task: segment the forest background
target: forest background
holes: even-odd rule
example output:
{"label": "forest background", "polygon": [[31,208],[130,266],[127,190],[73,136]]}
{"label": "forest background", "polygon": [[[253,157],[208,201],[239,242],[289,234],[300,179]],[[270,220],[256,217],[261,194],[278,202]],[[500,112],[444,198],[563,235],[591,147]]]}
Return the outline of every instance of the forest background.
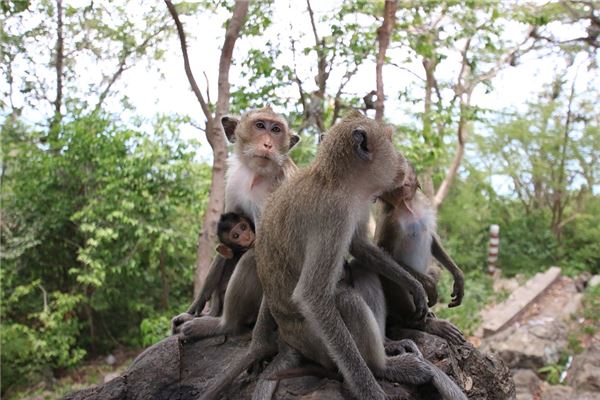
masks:
{"label": "forest background", "polygon": [[[50,384],[89,360],[120,349],[145,347],[168,335],[170,318],[186,309],[200,285],[214,249],[214,229],[223,201],[223,165],[228,148],[218,122],[221,116],[271,104],[303,138],[291,155],[301,167],[313,159],[321,135],[353,106],[396,126],[395,143],[416,166],[424,190],[438,209],[440,235],[450,253],[466,274],[466,294],[463,306],[449,311],[442,303],[437,312],[471,334],[480,323],[477,311],[507,295],[494,292],[486,268],[490,224],[499,224],[501,241],[498,265],[505,276],[530,275],[556,264],[567,274],[600,273],[600,177],[597,166],[600,153],[600,81],[599,77],[600,3],[592,1],[353,1],[303,2],[262,0],[178,2],[174,5],[183,24],[196,91],[191,91],[174,18],[162,1],[2,0],[1,99],[1,308],[2,394],[17,395],[22,388]],[[450,293],[449,277],[443,279],[441,302],[446,304]]]}

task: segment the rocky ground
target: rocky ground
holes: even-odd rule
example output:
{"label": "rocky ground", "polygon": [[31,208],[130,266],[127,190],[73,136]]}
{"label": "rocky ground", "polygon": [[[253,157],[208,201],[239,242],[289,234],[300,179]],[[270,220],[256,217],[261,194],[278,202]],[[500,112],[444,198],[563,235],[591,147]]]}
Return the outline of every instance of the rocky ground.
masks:
{"label": "rocky ground", "polygon": [[[597,286],[600,282],[600,277],[594,277],[587,282],[566,277],[560,277],[513,322],[503,330],[482,339],[480,349],[484,352],[490,352],[498,355],[511,368],[516,386],[518,400],[535,400],[539,399],[576,400],[600,399],[600,334],[596,326],[581,315],[581,311],[583,295],[581,291],[584,286]],[[515,287],[515,280],[507,282],[499,282],[498,286]],[[562,384],[552,385],[541,378]]]}

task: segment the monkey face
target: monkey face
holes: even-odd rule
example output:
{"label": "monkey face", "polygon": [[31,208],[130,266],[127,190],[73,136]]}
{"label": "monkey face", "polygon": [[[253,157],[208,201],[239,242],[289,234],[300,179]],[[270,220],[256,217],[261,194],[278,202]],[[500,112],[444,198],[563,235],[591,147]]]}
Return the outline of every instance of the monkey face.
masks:
{"label": "monkey face", "polygon": [[231,143],[235,143],[235,150],[254,171],[266,173],[273,165],[278,167],[282,166],[286,159],[286,153],[299,141],[299,137],[292,134],[287,125],[286,121],[269,107],[265,107],[261,109],[251,111],[243,115],[239,121],[230,117],[223,117],[222,123],[227,136]]}
{"label": "monkey face", "polygon": [[242,221],[233,226],[229,232],[227,236],[229,244],[241,248],[248,248],[254,243],[255,235],[251,228],[249,223],[246,220],[242,219]]}

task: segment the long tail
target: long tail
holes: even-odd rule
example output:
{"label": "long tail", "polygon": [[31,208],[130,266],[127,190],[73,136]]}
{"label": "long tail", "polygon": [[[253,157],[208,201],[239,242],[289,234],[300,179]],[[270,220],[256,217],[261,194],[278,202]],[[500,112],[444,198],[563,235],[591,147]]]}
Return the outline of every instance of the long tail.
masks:
{"label": "long tail", "polygon": [[200,398],[200,400],[213,400],[218,398],[221,392],[231,384],[241,373],[247,369],[254,363],[259,361],[265,357],[265,354],[251,350],[249,350],[242,358],[233,362],[229,367],[224,374],[219,377]]}
{"label": "long tail", "polygon": [[444,400],[468,400],[467,396],[463,392],[454,381],[453,381],[442,371],[438,367],[427,361],[430,365],[434,373],[432,381],[433,384],[442,396]]}

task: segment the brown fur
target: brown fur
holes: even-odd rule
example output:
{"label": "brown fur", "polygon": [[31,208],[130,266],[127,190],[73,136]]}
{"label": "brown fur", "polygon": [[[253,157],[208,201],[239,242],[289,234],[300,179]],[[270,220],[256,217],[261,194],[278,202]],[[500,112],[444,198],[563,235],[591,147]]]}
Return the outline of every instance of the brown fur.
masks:
{"label": "brown fur", "polygon": [[[225,212],[233,212],[250,217],[258,229],[260,215],[267,198],[286,179],[295,173],[297,168],[287,154],[290,148],[298,142],[298,137],[291,132],[286,121],[267,106],[244,114],[241,118],[223,117],[222,122],[226,136],[234,145],[233,152],[229,158],[226,187]],[[243,330],[246,325],[255,321],[262,296],[262,291],[256,274],[254,253],[252,249],[239,258],[239,267],[235,267],[237,259],[227,260],[220,256],[216,257],[209,269],[205,283],[198,296],[186,312],[175,317],[172,321],[173,333],[181,332],[186,339],[205,337],[228,333],[235,333]],[[199,317],[207,300],[212,295],[210,316]],[[213,311],[221,308],[222,303],[223,316]],[[259,128],[257,124],[262,124],[264,129]],[[223,286],[228,287],[223,294]]]}
{"label": "brown fur", "polygon": [[269,208],[265,210],[256,242],[257,268],[268,306],[278,326],[280,338],[307,358],[329,368],[338,368],[352,392],[358,398],[365,399],[386,397],[373,376],[411,383],[422,383],[432,378],[431,368],[412,354],[405,354],[392,359],[386,357],[380,332],[374,315],[357,291],[341,281],[344,257],[349,252],[357,258],[367,260],[366,265],[402,285],[414,297],[420,311],[426,312],[425,296],[422,286],[367,239],[365,229],[370,201],[381,192],[391,189],[405,160],[394,149],[384,127],[358,113],[353,113],[332,128],[324,138],[313,164],[282,185],[272,196]]}

